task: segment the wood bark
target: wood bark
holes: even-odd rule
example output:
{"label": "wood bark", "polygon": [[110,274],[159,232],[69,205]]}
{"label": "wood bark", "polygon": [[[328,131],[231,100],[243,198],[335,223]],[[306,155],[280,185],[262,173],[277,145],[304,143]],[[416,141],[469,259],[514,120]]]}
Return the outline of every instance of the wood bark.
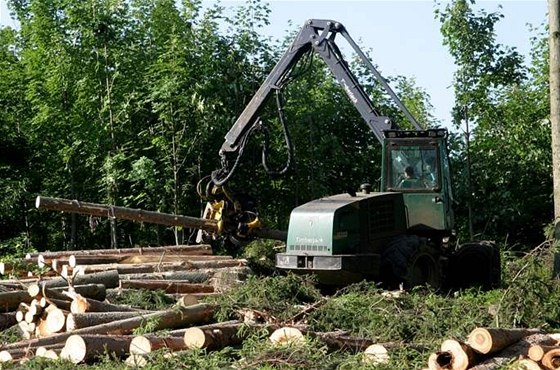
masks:
{"label": "wood bark", "polygon": [[495,370],[503,368],[504,365],[522,356],[527,356],[529,348],[534,344],[551,345],[555,344],[556,341],[549,336],[544,334],[532,334],[498,352],[494,353],[491,358],[487,359],[472,367],[468,370]]}
{"label": "wood bark", "polygon": [[12,362],[19,359],[30,357],[33,353],[28,349],[17,349],[15,350],[8,351],[6,350],[0,351],[0,363],[5,362]]}
{"label": "wood bark", "polygon": [[45,338],[32,339],[4,345],[5,349],[29,347],[35,347],[57,343],[65,340],[72,334],[80,335],[87,334],[128,334],[148,321],[153,320],[156,324],[153,330],[169,329],[207,322],[213,317],[215,307],[207,304],[199,304],[194,306],[184,307],[178,307],[170,310],[160,311],[144,315],[139,315],[133,318],[120,320],[87,328],[79,329],[71,333],[61,333]]}
{"label": "wood bark", "polygon": [[71,335],[66,340],[63,352],[62,351],[61,357],[76,364],[94,359],[104,354],[108,354],[117,357],[123,357],[127,352],[132,340],[130,336],[89,335],[88,335]]}
{"label": "wood bark", "polygon": [[68,313],[66,320],[66,330],[70,331],[74,331],[82,328],[89,327],[106,323],[138,316],[138,312],[133,312],[130,311],[126,312],[100,312],[78,313]]}
{"label": "wood bark", "polygon": [[[37,284],[33,284],[28,287],[28,293],[33,297],[45,296],[47,300],[51,298],[59,300],[66,300],[70,301],[72,299],[68,294],[62,293],[70,291],[68,287],[43,288]],[[102,284],[87,284],[85,285],[77,285],[73,286],[73,293],[82,295],[83,296],[100,301],[106,300],[106,287]]]}
{"label": "wood bark", "polygon": [[142,273],[156,273],[160,272],[183,271],[190,269],[192,267],[189,263],[181,262],[169,262],[159,263],[132,264],[107,264],[85,265],[79,265],[75,267],[75,273],[77,277],[86,276],[89,274],[99,273],[108,270],[115,270],[120,275]]}
{"label": "wood bark", "polygon": [[120,274],[120,279],[123,280],[176,280],[193,283],[203,283],[208,281],[213,274],[214,273],[199,271],[171,271],[169,272],[138,273],[128,274]]}
{"label": "wood bark", "polygon": [[234,258],[231,256],[209,255],[183,255],[165,254],[160,255],[143,255],[131,256],[119,261],[119,263],[128,264],[156,263],[169,262],[183,262],[188,263],[196,261],[218,261],[231,260]]}
{"label": "wood bark", "polygon": [[499,351],[529,335],[541,332],[537,329],[514,329],[492,328],[476,328],[468,335],[467,344],[470,346],[476,351],[483,354],[488,354]]}
{"label": "wood bark", "polygon": [[121,282],[121,287],[125,289],[138,289],[157,290],[161,290],[167,293],[175,294],[202,293],[209,293],[214,292],[214,288],[212,285],[204,284],[189,283],[174,281],[152,280],[125,280]]}
{"label": "wood bark", "polygon": [[239,323],[235,323],[228,325],[219,325],[204,327],[195,327],[187,328],[184,335],[184,342],[187,348],[196,349],[200,349],[204,348],[211,349],[219,349],[235,345],[242,343],[244,336],[239,335],[239,329],[245,324]]}
{"label": "wood bark", "polygon": [[[78,276],[75,277],[73,281],[74,286],[80,285],[95,284],[103,284],[107,288],[113,288],[118,287],[119,283],[119,275],[118,271],[114,270],[106,270],[94,273]],[[68,281],[61,277],[46,280],[41,283],[47,288],[68,287]]]}
{"label": "wood bark", "polygon": [[19,306],[21,302],[28,304],[32,301],[33,297],[30,296],[27,291],[23,290],[16,290],[18,291],[0,292],[0,311],[5,312],[15,311]]}
{"label": "wood bark", "polygon": [[163,337],[152,335],[143,335],[134,337],[130,344],[129,351],[130,354],[147,354],[151,352],[162,348],[166,348],[172,351],[183,350],[188,348],[185,342],[183,337],[177,336],[167,336]]}
{"label": "wood bark", "polygon": [[102,256],[107,255],[124,256],[154,254],[169,253],[187,255],[199,255],[212,254],[212,249],[210,245],[204,245],[184,245],[172,246],[150,247],[125,248],[117,249],[96,249],[90,250],[86,249],[77,251],[64,251],[29,253],[25,256],[27,260],[36,261],[39,255],[43,255],[44,257],[57,258],[65,256],[69,257],[70,255],[79,256]]}
{"label": "wood bark", "polygon": [[144,310],[138,309],[127,306],[121,305],[117,305],[84,297],[78,294],[73,299],[70,305],[70,312],[74,313],[97,312],[109,312],[113,311],[124,312],[147,312]]}
{"label": "wood bark", "polygon": [[0,313],[0,331],[6,330],[7,329],[17,324],[16,315],[16,314],[12,312],[13,313]]}
{"label": "wood bark", "polygon": [[560,220],[560,1],[556,0],[548,0],[549,26],[549,84],[550,106],[551,136],[552,158],[553,195],[554,201],[554,214],[556,231],[558,231]]}

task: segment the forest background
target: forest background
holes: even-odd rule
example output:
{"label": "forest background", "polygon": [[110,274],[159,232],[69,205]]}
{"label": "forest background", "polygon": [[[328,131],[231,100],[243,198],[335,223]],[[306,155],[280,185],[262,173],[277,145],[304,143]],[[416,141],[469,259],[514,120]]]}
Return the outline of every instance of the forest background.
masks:
{"label": "forest background", "polygon": [[[218,151],[226,133],[287,46],[297,29],[291,30],[285,40],[270,40],[258,31],[270,21],[270,7],[264,2],[251,0],[231,14],[219,4],[204,8],[201,1],[143,0],[122,1],[116,0],[9,0],[20,28],[0,27],[0,254],[5,255],[33,249],[79,249],[110,246],[109,220],[37,211],[34,207],[35,196],[43,195],[195,216],[200,214],[204,206],[196,192],[197,183],[219,166]],[[435,17],[440,21],[443,40],[457,66],[453,86],[456,100],[453,115],[456,125],[469,120],[470,130],[452,133],[450,153],[454,178],[455,211],[460,241],[473,238],[495,239],[520,249],[531,248],[544,240],[543,229],[553,220],[548,78],[548,50],[546,30],[534,29],[530,59],[526,63],[515,48],[497,43],[495,29],[503,15],[473,9],[473,1],[457,0],[435,7]],[[358,188],[363,183],[379,184],[382,149],[321,61],[316,58],[297,71],[298,78],[285,89],[285,110],[295,149],[295,166],[287,177],[271,179],[260,166],[262,136],[252,139],[231,187],[252,194],[259,202],[258,208],[268,227],[286,229],[290,210],[305,201]],[[121,221],[117,223],[118,246],[192,243],[194,231]],[[414,115],[427,127],[438,126],[428,94],[408,76],[385,76]],[[349,56],[357,75],[378,109],[406,127],[405,120],[378,84]],[[260,115],[271,131],[271,162],[281,168],[287,157],[273,102]]]}

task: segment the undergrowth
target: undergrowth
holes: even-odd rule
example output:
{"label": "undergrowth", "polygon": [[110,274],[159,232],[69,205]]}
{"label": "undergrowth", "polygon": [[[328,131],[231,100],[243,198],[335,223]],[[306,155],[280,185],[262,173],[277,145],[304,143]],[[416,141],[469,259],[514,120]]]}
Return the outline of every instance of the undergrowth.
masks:
{"label": "undergrowth", "polygon": [[[367,338],[380,343],[389,342],[400,344],[392,350],[389,364],[374,365],[363,362],[363,354],[346,351],[332,351],[317,339],[306,337],[305,343],[294,346],[273,346],[268,339],[268,331],[255,332],[240,346],[219,351],[186,351],[170,357],[163,350],[149,355],[147,369],[343,369],[375,369],[380,370],[417,369],[425,367],[429,354],[438,349],[443,340],[451,338],[462,340],[477,326],[540,328],[549,332],[560,331],[560,286],[558,280],[551,279],[553,248],[547,243],[528,253],[520,255],[507,251],[502,253],[503,286],[499,289],[484,291],[474,289],[452,292],[431,290],[421,286],[410,291],[389,292],[382,290],[373,283],[363,282],[349,286],[328,297],[322,295],[312,278],[293,274],[265,276],[252,275],[247,281],[221,296],[206,300],[217,305],[216,321],[243,318],[242,310],[254,310],[271,322],[280,325],[295,323],[308,325],[310,330],[321,332],[342,330],[353,336]],[[113,302],[151,309],[169,308],[171,304],[163,293],[151,291],[135,292],[127,291],[116,297],[112,297]],[[62,362],[52,363],[34,359],[21,369],[65,369],[86,368]],[[106,357],[88,369],[125,369],[123,362]],[[7,341],[10,333],[2,333],[2,342]],[[305,312],[312,304],[315,309]]]}

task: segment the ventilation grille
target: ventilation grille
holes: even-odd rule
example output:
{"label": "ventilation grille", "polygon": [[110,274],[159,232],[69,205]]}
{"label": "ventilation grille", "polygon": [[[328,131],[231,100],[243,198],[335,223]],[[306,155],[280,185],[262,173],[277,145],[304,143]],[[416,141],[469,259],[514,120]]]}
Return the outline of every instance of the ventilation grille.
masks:
{"label": "ventilation grille", "polygon": [[328,246],[324,245],[303,245],[297,244],[295,245],[290,245],[289,248],[290,250],[297,251],[320,252],[328,252],[329,250]]}
{"label": "ventilation grille", "polygon": [[391,232],[395,230],[395,218],[394,209],[395,209],[393,200],[387,200],[379,202],[369,202],[369,225],[370,235],[373,237],[378,236],[383,233]]}

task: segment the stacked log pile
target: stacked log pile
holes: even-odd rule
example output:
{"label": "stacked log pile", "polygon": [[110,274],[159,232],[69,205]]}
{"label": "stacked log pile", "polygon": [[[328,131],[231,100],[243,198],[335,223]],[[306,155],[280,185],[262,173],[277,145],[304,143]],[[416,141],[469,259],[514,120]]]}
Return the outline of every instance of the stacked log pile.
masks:
{"label": "stacked log pile", "polygon": [[[209,245],[108,250],[98,250],[29,254],[23,261],[14,265],[0,263],[0,272],[11,278],[0,282],[0,331],[16,327],[23,340],[19,342],[0,346],[0,361],[21,361],[33,355],[51,358],[64,357],[76,362],[86,361],[96,356],[102,350],[100,343],[109,344],[109,350],[116,354],[129,353],[128,347],[133,338],[129,335],[135,329],[151,321],[155,322],[154,330],[184,327],[209,320],[214,312],[212,307],[198,303],[198,298],[217,293],[236,283],[250,272],[245,261],[226,256],[214,256]],[[127,306],[111,304],[106,299],[108,292],[119,293],[128,289],[160,290],[177,299],[177,308],[161,311],[146,311]],[[34,276],[39,270],[40,276]]]}
{"label": "stacked log pile", "polygon": [[428,370],[486,370],[503,369],[506,365],[508,369],[527,370],[552,370],[560,368],[560,346],[558,334],[546,334],[536,329],[512,329],[476,328],[469,335],[465,342],[451,339],[446,340],[442,343],[440,351],[431,354],[428,360]]}

